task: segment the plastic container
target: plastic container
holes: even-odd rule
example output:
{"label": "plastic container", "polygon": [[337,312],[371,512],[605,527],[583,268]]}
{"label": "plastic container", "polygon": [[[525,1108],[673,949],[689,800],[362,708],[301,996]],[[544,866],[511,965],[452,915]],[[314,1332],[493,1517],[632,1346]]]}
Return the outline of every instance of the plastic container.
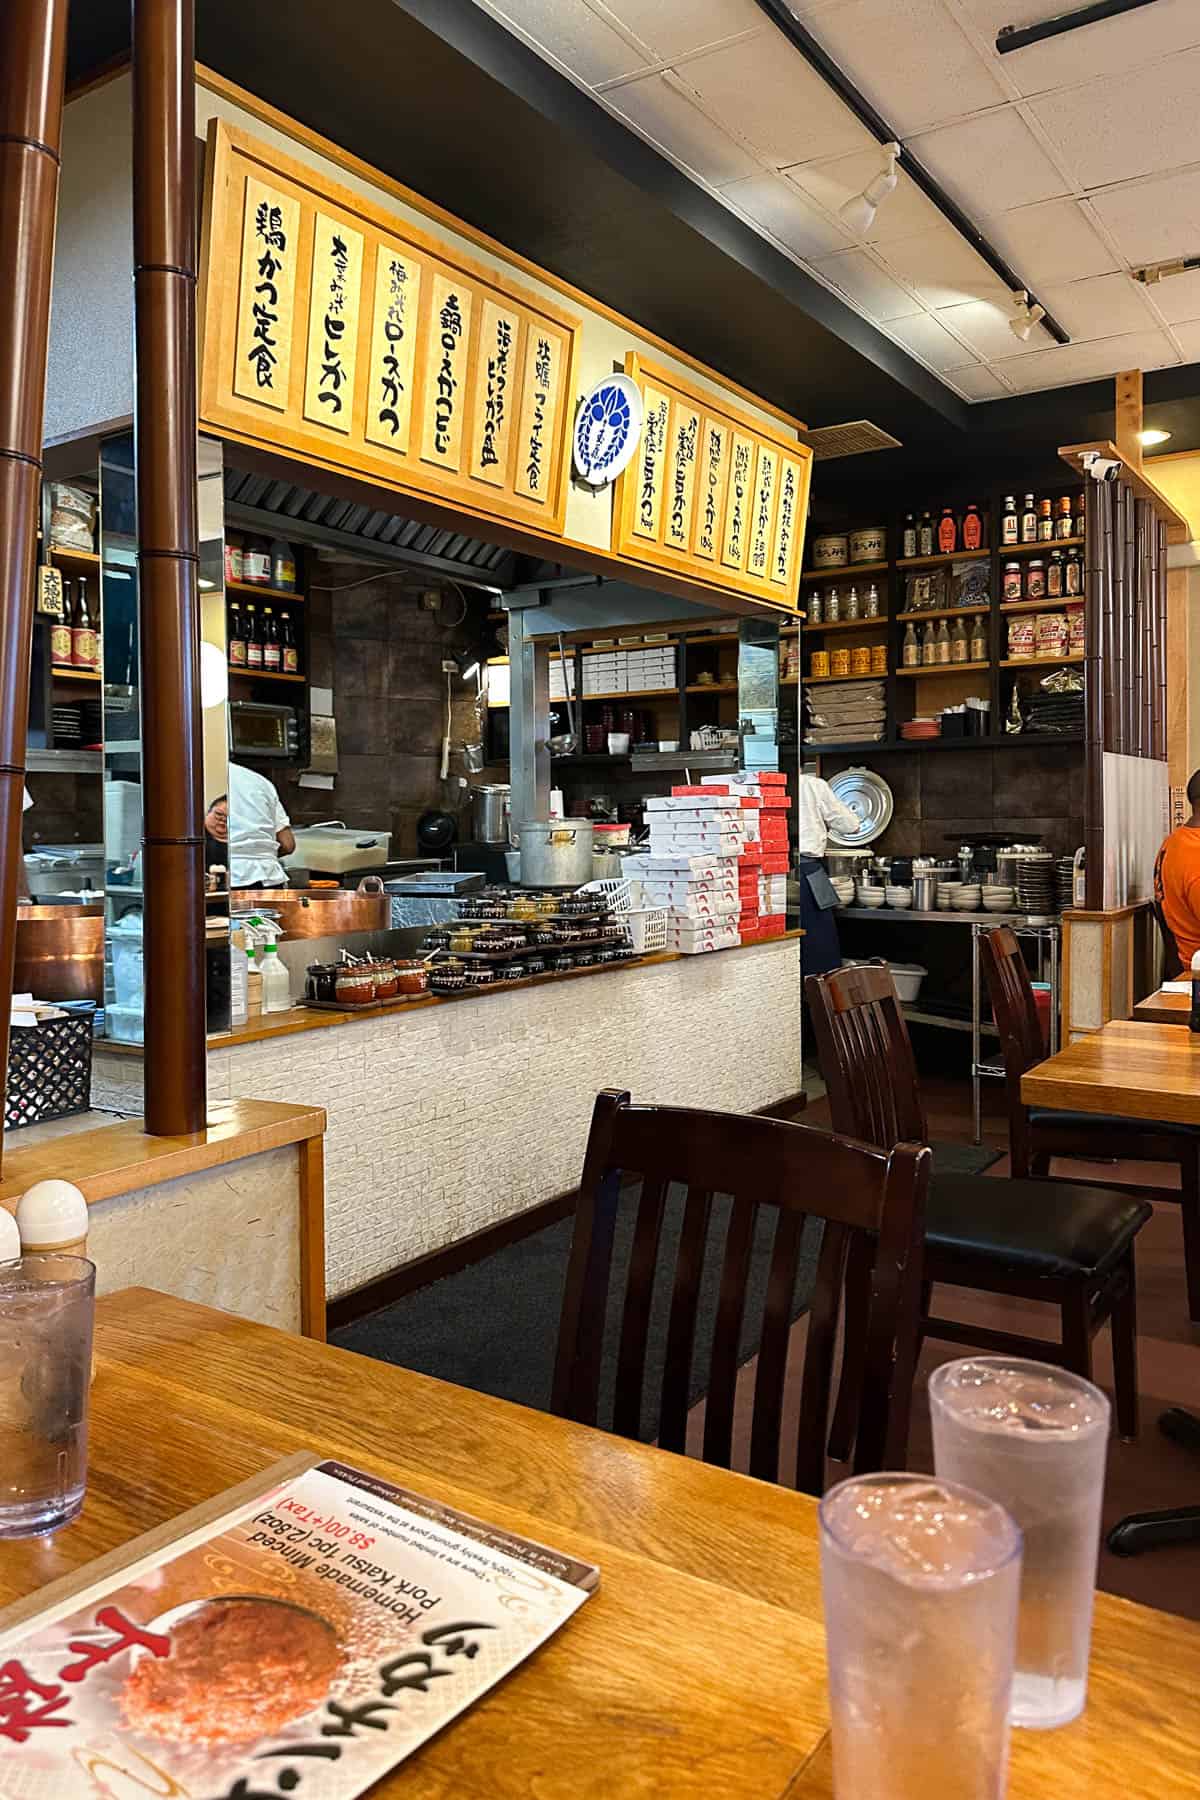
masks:
{"label": "plastic container", "polygon": [[928,971],[924,966],[890,962],[889,967],[899,999],[903,1002],[916,1002],[924,979]]}

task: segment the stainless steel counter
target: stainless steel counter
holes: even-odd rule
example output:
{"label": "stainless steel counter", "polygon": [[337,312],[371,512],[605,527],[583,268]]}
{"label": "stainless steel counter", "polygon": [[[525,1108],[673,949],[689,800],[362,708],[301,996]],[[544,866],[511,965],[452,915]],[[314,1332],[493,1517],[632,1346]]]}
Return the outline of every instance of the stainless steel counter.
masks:
{"label": "stainless steel counter", "polygon": [[[1029,916],[1019,913],[975,911],[915,911],[908,909],[851,907],[837,907],[838,915],[848,919],[881,921],[899,923],[958,924],[1026,926]],[[1045,922],[1057,923],[1056,918]]]}

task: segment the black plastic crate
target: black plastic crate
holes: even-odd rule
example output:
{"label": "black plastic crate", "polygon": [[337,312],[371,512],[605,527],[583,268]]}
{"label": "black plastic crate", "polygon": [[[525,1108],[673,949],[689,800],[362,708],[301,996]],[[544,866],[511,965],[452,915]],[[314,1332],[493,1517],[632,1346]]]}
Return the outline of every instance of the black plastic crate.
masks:
{"label": "black plastic crate", "polygon": [[86,1111],[90,1106],[94,1004],[74,1003],[68,1017],[45,1021],[32,1028],[11,1028],[5,1101],[5,1127],[9,1130]]}

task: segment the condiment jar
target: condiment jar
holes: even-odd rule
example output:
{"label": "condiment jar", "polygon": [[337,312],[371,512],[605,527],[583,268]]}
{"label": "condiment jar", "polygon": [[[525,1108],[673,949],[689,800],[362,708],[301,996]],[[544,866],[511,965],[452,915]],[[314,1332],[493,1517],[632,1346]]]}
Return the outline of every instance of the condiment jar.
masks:
{"label": "condiment jar", "polygon": [[451,929],[448,948],[453,952],[469,952],[473,950],[479,933],[476,928],[466,925],[461,925]]}
{"label": "condiment jar", "polygon": [[393,999],[399,990],[395,964],[390,959],[381,959],[372,966],[375,996],[377,1000]]}
{"label": "condiment jar", "polygon": [[832,587],[827,591],[825,603],[825,623],[837,623],[841,616],[841,605],[839,593],[837,587]]}
{"label": "condiment jar", "polygon": [[851,586],[848,591],[842,616],[846,620],[857,620],[860,616],[860,602],[856,586]]}
{"label": "condiment jar", "polygon": [[338,972],[338,964],[314,964],[307,967],[305,992],[306,998],[311,1001],[334,1002],[336,998],[336,984]]}
{"label": "condiment jar", "polygon": [[848,676],[850,672],[850,653],[848,648],[841,647],[830,652],[830,675],[835,676]]}
{"label": "condiment jar", "polygon": [[807,617],[810,624],[818,624],[822,622],[822,599],[819,589],[814,589],[811,594],[807,597],[806,606]]}
{"label": "condiment jar", "polygon": [[829,653],[824,650],[811,652],[810,659],[810,676],[816,679],[827,678],[830,672],[830,662]]}
{"label": "condiment jar", "polygon": [[1002,597],[1005,602],[1019,601],[1022,597],[1022,571],[1020,562],[1012,561],[1004,565],[1002,580]]}
{"label": "condiment jar", "polygon": [[428,983],[428,971],[426,965],[418,960],[397,960],[394,965],[398,994],[405,995],[421,994],[427,991]]}
{"label": "condiment jar", "polygon": [[466,979],[465,964],[452,958],[434,966],[429,975],[429,986],[435,992],[455,992],[464,989]]}
{"label": "condiment jar", "polygon": [[878,588],[875,583],[871,583],[868,588],[863,605],[862,616],[869,619],[877,619],[880,615],[880,602]]}
{"label": "condiment jar", "polygon": [[869,674],[871,670],[871,650],[869,646],[857,646],[851,649],[851,674],[856,676]]}
{"label": "condiment jar", "polygon": [[1036,600],[1044,598],[1046,594],[1046,569],[1043,559],[1031,559],[1027,566],[1025,591],[1027,599]]}
{"label": "condiment jar", "polygon": [[335,997],[338,1004],[344,1006],[362,1006],[374,1001],[374,977],[369,967],[362,965],[340,965],[337,972]]}
{"label": "condiment jar", "polygon": [[886,643],[881,643],[873,646],[871,650],[871,656],[870,669],[872,674],[886,674],[888,670],[888,651]]}

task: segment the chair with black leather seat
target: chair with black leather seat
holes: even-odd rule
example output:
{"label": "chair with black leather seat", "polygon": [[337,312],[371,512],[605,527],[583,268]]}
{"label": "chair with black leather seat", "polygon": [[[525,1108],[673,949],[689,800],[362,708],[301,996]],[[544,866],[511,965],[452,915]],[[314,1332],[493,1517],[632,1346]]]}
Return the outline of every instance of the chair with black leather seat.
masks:
{"label": "chair with black leather seat", "polygon": [[1142,1187],[1130,1190],[1139,1196],[1179,1203],[1182,1214],[1187,1300],[1190,1319],[1200,1324],[1200,1130],[1192,1126],[1106,1115],[1027,1107],[1021,1099],[1021,1077],[1045,1057],[1044,1045],[1030,978],[1018,940],[1008,927],[999,927],[981,936],[981,957],[1004,1060],[1012,1174],[1017,1177],[1048,1175],[1051,1158],[1117,1159],[1173,1163],[1180,1169],[1180,1190]]}
{"label": "chair with black leather seat", "polygon": [[[1111,1323],[1116,1422],[1122,1438],[1136,1436],[1138,1416],[1134,1241],[1152,1208],[1132,1194],[1077,1183],[938,1172],[936,1152],[926,1220],[924,1334],[971,1347],[1040,1358],[1091,1377],[1093,1337],[1106,1321]],[[910,1139],[929,1141],[915,1061],[890,972],[880,964],[809,976],[805,984],[835,1131],[884,1147]],[[932,1288],[940,1282],[988,1293],[1048,1302],[1059,1310],[1059,1337],[1045,1338],[970,1324],[932,1314]],[[847,1277],[847,1325],[842,1384],[829,1454],[844,1457],[851,1441],[865,1290],[862,1270],[852,1268]]]}

